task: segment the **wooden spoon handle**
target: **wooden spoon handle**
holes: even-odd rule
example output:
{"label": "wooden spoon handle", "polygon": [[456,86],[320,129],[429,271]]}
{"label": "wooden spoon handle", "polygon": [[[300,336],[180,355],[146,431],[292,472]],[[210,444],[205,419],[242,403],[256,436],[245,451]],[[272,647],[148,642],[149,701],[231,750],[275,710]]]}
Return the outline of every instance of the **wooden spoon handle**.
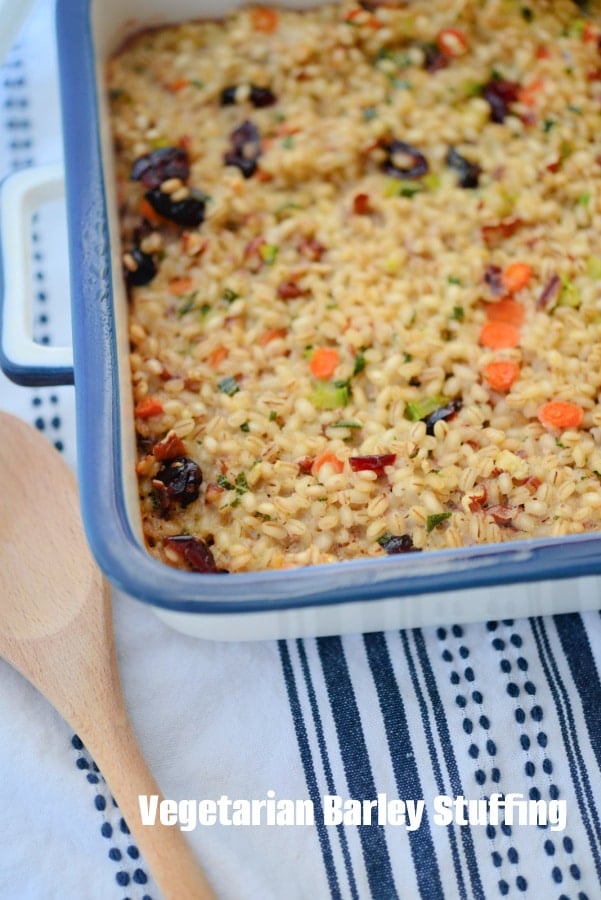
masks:
{"label": "wooden spoon handle", "polygon": [[100,769],[141,852],[165,900],[216,900],[216,896],[210,886],[179,826],[162,824],[157,820],[155,825],[144,825],[141,820],[138,795],[158,795],[159,803],[164,798],[143,756],[128,720],[124,716],[118,721],[112,720],[109,734],[104,733],[95,754],[94,740],[86,742],[86,746]]}

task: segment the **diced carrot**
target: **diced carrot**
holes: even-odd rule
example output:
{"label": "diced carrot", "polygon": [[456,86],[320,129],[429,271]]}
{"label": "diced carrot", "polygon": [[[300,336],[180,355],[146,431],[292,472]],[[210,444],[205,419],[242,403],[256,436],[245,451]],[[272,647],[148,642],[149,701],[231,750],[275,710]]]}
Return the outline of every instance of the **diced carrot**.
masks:
{"label": "diced carrot", "polygon": [[502,281],[505,288],[511,294],[515,293],[524,288],[529,282],[532,276],[532,269],[529,264],[522,262],[515,262],[506,267],[502,274]]}
{"label": "diced carrot", "polygon": [[523,325],[525,317],[525,311],[523,305],[511,297],[504,297],[497,301],[487,305],[487,317],[489,321],[504,322],[513,326],[519,328]]}
{"label": "diced carrot", "polygon": [[358,215],[366,215],[372,212],[369,194],[365,193],[357,193],[353,199],[353,212]]}
{"label": "diced carrot", "polygon": [[332,452],[326,451],[317,457],[314,461],[311,468],[311,473],[316,477],[323,466],[328,465],[337,475],[343,471],[344,465],[342,461]]}
{"label": "diced carrot", "polygon": [[258,167],[255,173],[255,177],[259,182],[266,183],[271,182],[274,178],[273,174],[259,168]]}
{"label": "diced carrot", "polygon": [[209,365],[213,368],[217,368],[222,361],[228,356],[228,351],[226,347],[222,345],[218,345],[211,353],[208,358]]}
{"label": "diced carrot", "polygon": [[159,215],[145,197],[141,199],[138,209],[140,215],[149,222],[156,225],[166,221],[163,217]]}
{"label": "diced carrot", "polygon": [[535,81],[521,87],[518,94],[518,100],[525,105],[532,107],[536,105],[538,95],[544,87],[544,82],[541,78]]}
{"label": "diced carrot", "polygon": [[599,34],[592,22],[586,22],[584,26],[583,31],[582,37],[584,42],[594,43],[599,38]]}
{"label": "diced carrot", "polygon": [[265,346],[274,339],[283,338],[286,336],[287,332],[286,328],[274,328],[262,334],[258,341],[259,345]]}
{"label": "diced carrot", "polygon": [[352,24],[361,25],[377,29],[381,27],[381,23],[377,17],[369,15],[367,11],[361,8],[356,8],[346,13],[343,20]]}
{"label": "diced carrot", "polygon": [[549,59],[551,56],[551,51],[547,46],[543,45],[539,45],[536,50],[535,55],[538,60],[544,59]]}
{"label": "diced carrot", "polygon": [[278,28],[279,18],[277,11],[273,9],[265,7],[256,7],[251,10],[251,25],[254,30],[265,33],[272,33]]}
{"label": "diced carrot", "polygon": [[323,379],[327,379],[331,377],[339,363],[339,354],[337,348],[324,347],[314,349],[310,362],[310,368],[311,372],[316,378]]}
{"label": "diced carrot", "polygon": [[584,414],[582,407],[575,403],[567,401],[551,401],[544,404],[538,409],[537,416],[539,420],[545,427],[557,429],[577,428],[582,422]]}
{"label": "diced carrot", "polygon": [[181,277],[177,278],[174,278],[169,281],[168,286],[169,293],[175,296],[180,296],[190,291],[193,283],[191,277]]}
{"label": "diced carrot", "polygon": [[138,418],[144,419],[159,415],[163,412],[163,407],[161,402],[158,398],[150,396],[143,399],[135,406],[134,414]]}
{"label": "diced carrot", "polygon": [[484,376],[489,385],[493,390],[503,392],[508,390],[516,380],[519,374],[520,368],[517,362],[509,360],[494,360],[487,364],[484,369]]}
{"label": "diced carrot", "polygon": [[183,77],[179,77],[181,78],[176,79],[168,84],[167,85],[168,90],[175,93],[186,87],[190,84],[190,79]]}
{"label": "diced carrot", "polygon": [[520,341],[520,334],[518,328],[508,322],[488,320],[482,327],[480,334],[480,343],[484,346],[493,349],[497,349],[510,348],[518,346]]}

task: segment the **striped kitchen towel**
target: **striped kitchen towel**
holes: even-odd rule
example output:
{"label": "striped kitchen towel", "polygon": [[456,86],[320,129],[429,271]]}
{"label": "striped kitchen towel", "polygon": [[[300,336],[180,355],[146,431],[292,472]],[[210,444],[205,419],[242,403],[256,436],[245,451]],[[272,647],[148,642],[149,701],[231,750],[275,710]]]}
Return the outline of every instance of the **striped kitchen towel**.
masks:
{"label": "striped kitchen towel", "polygon": [[[598,612],[529,619],[520,618],[406,631],[249,644],[205,642],[173,632],[143,606],[115,592],[115,631],[126,699],[142,748],[170,804],[142,797],[139,814],[149,823],[165,816],[184,829],[221,900],[439,900],[514,897],[548,900],[601,899],[601,728],[599,724],[601,623]],[[81,741],[19,676],[0,662],[0,898],[18,900],[159,900],[159,893],[101,774]],[[51,0],[40,0],[0,73],[0,174],[62,158]],[[41,209],[32,223],[31,271],[36,338],[46,344],[68,339],[64,213],[59,205]],[[76,466],[73,388],[24,389],[0,378],[0,405],[34,424]],[[574,610],[595,607],[600,585],[598,577],[527,587],[534,596],[571,593]]]}

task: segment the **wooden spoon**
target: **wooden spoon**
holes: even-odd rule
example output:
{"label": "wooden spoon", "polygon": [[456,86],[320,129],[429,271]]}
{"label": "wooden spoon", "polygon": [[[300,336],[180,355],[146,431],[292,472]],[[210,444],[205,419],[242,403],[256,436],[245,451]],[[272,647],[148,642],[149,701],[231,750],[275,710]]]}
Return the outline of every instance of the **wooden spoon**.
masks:
{"label": "wooden spoon", "polygon": [[88,548],[80,520],[76,478],[55,448],[37,431],[15,417],[0,412],[0,471],[2,480],[0,528],[0,654],[25,677],[51,702],[82,740],[102,772],[148,866],[166,900],[214,900],[214,895],[179,827],[163,825],[141,826],[138,795],[161,794],[138,746],[125,709],[114,644],[109,592]]}

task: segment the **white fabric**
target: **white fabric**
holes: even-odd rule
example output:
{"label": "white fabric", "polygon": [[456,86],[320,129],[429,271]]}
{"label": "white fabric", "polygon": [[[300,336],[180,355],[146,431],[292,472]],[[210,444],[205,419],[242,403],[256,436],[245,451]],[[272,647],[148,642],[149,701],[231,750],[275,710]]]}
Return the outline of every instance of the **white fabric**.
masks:
{"label": "white fabric", "polygon": [[[521,896],[548,899],[601,897],[599,849],[601,828],[594,798],[601,796],[598,731],[592,710],[600,691],[597,663],[601,641],[601,621],[597,612],[565,619],[523,620],[337,640],[232,644],[197,641],[168,629],[141,603],[115,595],[114,626],[126,700],[141,746],[166,796],[175,799],[264,799],[272,789],[277,797],[298,801],[329,794],[366,799],[383,792],[390,798],[425,799],[430,820],[412,836],[401,826],[320,829],[312,826],[198,827],[188,836],[221,900],[300,900],[332,897],[393,899]],[[0,660],[0,897],[9,900],[159,900],[144,860],[138,859],[104,782],[66,724],[27,683]],[[40,0],[0,75],[0,176],[19,166],[59,161],[62,152],[51,0]],[[510,830],[436,826],[431,815],[435,796],[463,793],[469,798],[537,789],[545,801],[559,795],[568,805],[568,825],[561,833],[526,825]],[[36,304],[36,332],[59,341],[69,326],[65,295],[67,262],[52,210],[40,213],[33,278],[47,297]],[[17,388],[0,375],[0,406],[38,425],[75,467],[73,388]],[[588,599],[599,597],[599,578],[587,578],[556,587]]]}

